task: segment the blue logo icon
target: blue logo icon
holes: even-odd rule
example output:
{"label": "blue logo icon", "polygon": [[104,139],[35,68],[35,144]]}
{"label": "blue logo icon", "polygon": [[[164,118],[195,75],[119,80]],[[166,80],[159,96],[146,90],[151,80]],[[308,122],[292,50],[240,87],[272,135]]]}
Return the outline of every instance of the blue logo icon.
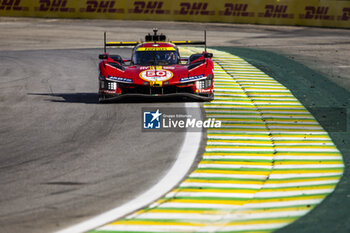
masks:
{"label": "blue logo icon", "polygon": [[163,114],[159,112],[159,108],[156,112],[152,112],[148,111],[143,112],[143,128],[146,129],[160,129],[161,127],[161,114]]}

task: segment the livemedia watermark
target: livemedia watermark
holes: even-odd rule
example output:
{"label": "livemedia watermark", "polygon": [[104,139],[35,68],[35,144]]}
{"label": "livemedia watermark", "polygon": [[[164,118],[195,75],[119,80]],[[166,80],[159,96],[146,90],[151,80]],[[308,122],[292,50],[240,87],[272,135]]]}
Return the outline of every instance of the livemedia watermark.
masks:
{"label": "livemedia watermark", "polygon": [[205,114],[202,113],[200,109],[192,108],[142,108],[142,132],[172,132],[191,131],[196,132],[201,131],[204,129],[217,128],[221,128],[222,122],[214,118],[205,118]]}

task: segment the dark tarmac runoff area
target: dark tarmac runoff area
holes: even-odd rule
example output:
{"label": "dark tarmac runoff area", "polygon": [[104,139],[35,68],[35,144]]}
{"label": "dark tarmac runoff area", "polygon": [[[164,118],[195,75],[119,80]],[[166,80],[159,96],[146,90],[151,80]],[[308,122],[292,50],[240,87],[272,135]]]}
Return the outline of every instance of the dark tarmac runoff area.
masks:
{"label": "dark tarmac runoff area", "polygon": [[[346,122],[340,130],[330,130],[329,134],[343,155],[346,168],[343,177],[336,190],[310,213],[288,226],[277,231],[279,233],[346,233],[350,232],[350,133],[349,129],[350,69],[350,30],[322,28],[204,23],[136,21],[15,18],[0,17],[0,232],[31,232],[36,233],[56,231],[88,219],[131,200],[153,186],[169,169],[176,159],[184,138],[184,133],[142,133],[140,119],[142,107],[175,107],[184,108],[184,102],[173,102],[97,104],[98,54],[103,53],[103,32],[107,31],[108,41],[137,41],[156,27],[171,40],[203,40],[203,29],[207,30],[208,46],[233,53],[245,59],[283,84],[309,109],[343,109],[346,113],[333,117],[334,121]],[[130,57],[131,49],[117,49],[117,53],[126,58]],[[315,115],[322,125],[322,116]]]}

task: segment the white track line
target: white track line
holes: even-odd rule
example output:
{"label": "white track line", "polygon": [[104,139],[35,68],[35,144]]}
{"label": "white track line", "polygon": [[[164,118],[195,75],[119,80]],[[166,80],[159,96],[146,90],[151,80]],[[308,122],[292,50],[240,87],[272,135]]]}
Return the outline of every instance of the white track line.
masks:
{"label": "white track line", "polygon": [[[56,232],[57,233],[79,233],[88,231],[116,220],[141,208],[144,207],[157,200],[171,190],[180,183],[183,178],[188,172],[192,165],[199,149],[202,135],[202,132],[186,132],[184,142],[180,150],[176,161],[168,172],[157,184],[139,196],[121,206],[116,207],[108,211],[90,219],[67,228]],[[198,116],[201,116],[200,110],[200,105],[197,103],[185,103],[185,109],[194,108],[199,109]]]}

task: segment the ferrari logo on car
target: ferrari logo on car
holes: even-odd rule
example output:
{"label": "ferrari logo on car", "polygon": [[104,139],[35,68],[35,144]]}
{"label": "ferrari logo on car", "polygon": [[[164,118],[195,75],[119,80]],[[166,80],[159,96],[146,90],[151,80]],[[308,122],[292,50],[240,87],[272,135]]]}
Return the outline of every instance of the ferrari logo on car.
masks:
{"label": "ferrari logo on car", "polygon": [[173,77],[173,73],[171,71],[165,70],[157,70],[151,69],[153,70],[146,70],[140,73],[140,78],[146,81],[152,82],[157,81],[166,81],[172,78]]}

